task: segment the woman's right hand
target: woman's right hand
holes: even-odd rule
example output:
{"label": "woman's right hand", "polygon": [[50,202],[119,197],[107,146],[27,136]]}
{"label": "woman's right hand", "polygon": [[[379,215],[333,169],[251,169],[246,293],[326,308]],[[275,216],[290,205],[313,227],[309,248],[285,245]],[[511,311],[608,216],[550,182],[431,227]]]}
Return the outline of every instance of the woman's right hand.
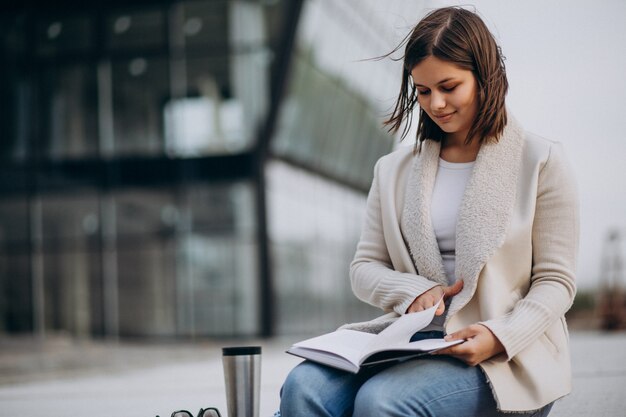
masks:
{"label": "woman's right hand", "polygon": [[431,307],[440,300],[441,300],[435,314],[438,316],[444,313],[445,309],[445,301],[449,298],[454,296],[462,290],[463,286],[463,280],[457,280],[453,285],[444,287],[445,286],[436,286],[418,296],[407,309],[406,313],[410,313],[422,311]]}

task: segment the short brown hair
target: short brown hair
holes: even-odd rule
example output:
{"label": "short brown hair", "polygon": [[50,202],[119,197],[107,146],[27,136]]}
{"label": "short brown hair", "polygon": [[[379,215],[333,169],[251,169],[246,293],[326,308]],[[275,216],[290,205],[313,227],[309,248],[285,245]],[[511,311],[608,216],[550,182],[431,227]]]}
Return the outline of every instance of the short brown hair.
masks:
{"label": "short brown hair", "polygon": [[[429,56],[434,56],[442,60],[456,64],[460,68],[472,71],[477,82],[478,93],[478,111],[474,122],[467,135],[466,143],[470,143],[473,137],[478,135],[478,140],[482,142],[488,139],[497,141],[507,122],[505,99],[508,87],[503,55],[499,46],[481,18],[471,11],[458,7],[448,7],[435,10],[427,14],[397,48],[388,55],[396,52],[406,41],[401,89],[393,111],[384,124],[389,127],[389,132],[397,132],[405,119],[407,119],[401,138],[406,137],[411,125],[412,111],[417,103],[417,92],[411,76],[412,69]],[[416,147],[426,139],[441,141],[446,134],[431,120],[424,110],[420,110],[416,141]]]}

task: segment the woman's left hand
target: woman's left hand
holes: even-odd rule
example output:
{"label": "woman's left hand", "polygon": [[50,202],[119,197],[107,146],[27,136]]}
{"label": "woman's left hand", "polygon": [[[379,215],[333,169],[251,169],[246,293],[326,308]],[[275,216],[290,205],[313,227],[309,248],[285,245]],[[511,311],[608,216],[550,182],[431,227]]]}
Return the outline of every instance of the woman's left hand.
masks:
{"label": "woman's left hand", "polygon": [[504,351],[504,347],[494,334],[485,326],[479,324],[474,324],[446,336],[444,340],[449,341],[464,339],[466,342],[439,351],[437,354],[442,355],[449,355],[459,359],[471,366],[475,366],[483,361]]}

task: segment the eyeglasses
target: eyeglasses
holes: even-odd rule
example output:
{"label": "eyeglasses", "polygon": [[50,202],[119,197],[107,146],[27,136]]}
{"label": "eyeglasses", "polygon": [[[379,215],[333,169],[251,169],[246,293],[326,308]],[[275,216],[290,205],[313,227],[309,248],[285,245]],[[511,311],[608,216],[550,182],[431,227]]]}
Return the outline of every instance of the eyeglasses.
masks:
{"label": "eyeglasses", "polygon": [[[203,409],[205,408],[200,409],[196,417],[221,417],[220,413],[218,409],[213,407]],[[190,411],[184,410],[180,410],[172,413],[170,417],[194,417]]]}

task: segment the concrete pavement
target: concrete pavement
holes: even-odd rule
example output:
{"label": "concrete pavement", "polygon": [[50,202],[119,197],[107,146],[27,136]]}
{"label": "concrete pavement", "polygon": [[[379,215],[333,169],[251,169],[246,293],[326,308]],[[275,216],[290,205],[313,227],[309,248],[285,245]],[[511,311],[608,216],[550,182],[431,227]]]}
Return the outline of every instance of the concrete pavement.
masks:
{"label": "concrete pavement", "polygon": [[[221,360],[221,346],[259,344],[263,346],[261,416],[270,417],[279,404],[278,392],[287,372],[300,361],[284,352],[285,348],[300,338],[283,338],[266,341],[247,340],[187,343],[136,343],[72,342],[62,339],[49,340],[43,344],[27,339],[7,339],[0,341],[0,417],[14,417],[43,415],[50,417],[71,415],[141,417],[168,417],[174,409],[187,409],[194,413],[202,406],[216,406],[225,413],[225,398]],[[574,332],[571,337],[574,378],[574,392],[554,406],[551,417],[621,417],[626,415],[626,333],[606,334],[587,332]]]}

